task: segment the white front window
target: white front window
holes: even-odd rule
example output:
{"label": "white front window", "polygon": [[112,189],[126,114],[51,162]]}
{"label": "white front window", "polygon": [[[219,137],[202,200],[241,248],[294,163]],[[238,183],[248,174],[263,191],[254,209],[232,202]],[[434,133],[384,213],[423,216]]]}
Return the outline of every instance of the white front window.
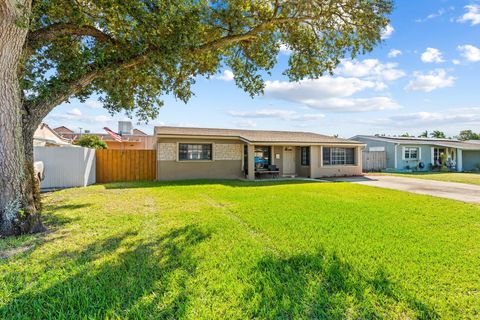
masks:
{"label": "white front window", "polygon": [[405,147],[404,150],[404,159],[407,160],[418,160],[419,158],[419,148],[415,147]]}

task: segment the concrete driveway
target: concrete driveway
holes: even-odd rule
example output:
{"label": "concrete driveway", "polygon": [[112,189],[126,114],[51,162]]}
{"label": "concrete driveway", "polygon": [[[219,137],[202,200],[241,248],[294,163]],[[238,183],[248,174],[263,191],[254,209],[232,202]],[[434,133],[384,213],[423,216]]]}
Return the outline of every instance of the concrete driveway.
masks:
{"label": "concrete driveway", "polygon": [[338,181],[349,182],[371,186],[404,191],[420,194],[428,195],[473,203],[480,203],[480,186],[460,183],[448,182],[410,178],[391,176],[365,176],[363,177],[338,178],[328,179],[330,181]]}

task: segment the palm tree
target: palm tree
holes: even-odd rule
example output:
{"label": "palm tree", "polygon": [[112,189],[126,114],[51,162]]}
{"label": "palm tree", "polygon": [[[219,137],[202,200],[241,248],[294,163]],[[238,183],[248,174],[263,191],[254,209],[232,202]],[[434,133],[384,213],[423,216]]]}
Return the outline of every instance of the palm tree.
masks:
{"label": "palm tree", "polygon": [[446,137],[445,133],[441,131],[437,130],[435,130],[431,133],[431,137],[434,138],[438,138],[445,139]]}
{"label": "palm tree", "polygon": [[428,132],[426,129],[425,131],[421,133],[418,137],[421,138],[428,138]]}

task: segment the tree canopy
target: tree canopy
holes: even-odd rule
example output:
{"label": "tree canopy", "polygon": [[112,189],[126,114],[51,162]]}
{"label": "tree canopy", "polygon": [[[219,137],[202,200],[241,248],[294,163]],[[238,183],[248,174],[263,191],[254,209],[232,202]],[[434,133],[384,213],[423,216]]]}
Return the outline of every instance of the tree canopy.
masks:
{"label": "tree canopy", "polygon": [[23,65],[22,87],[25,93],[24,100],[29,108],[39,111],[35,118],[44,118],[54,106],[74,96],[82,100],[94,93],[99,95],[106,109],[113,113],[123,110],[129,115],[145,120],[155,117],[162,102],[162,95],[170,94],[185,102],[193,95],[191,88],[197,76],[213,76],[223,67],[233,69],[235,84],[253,96],[262,92],[264,84],[261,72],[269,72],[275,65],[280,46],[286,44],[292,51],[287,68],[284,73],[291,80],[298,80],[306,77],[315,78],[332,71],[343,58],[354,58],[357,54],[371,51],[381,39],[381,34],[388,23],[387,15],[392,11],[392,0],[266,1],[225,0],[221,1],[191,0],[160,1],[155,0],[38,0],[33,3],[26,59]]}
{"label": "tree canopy", "polygon": [[446,136],[444,132],[437,130],[435,130],[430,134],[432,138],[445,139],[446,137]]}
{"label": "tree canopy", "polygon": [[107,149],[107,145],[105,141],[99,138],[98,136],[89,134],[86,134],[81,136],[81,138],[77,141],[74,143],[77,145],[84,147],[96,149]]}
{"label": "tree canopy", "polygon": [[475,133],[471,130],[462,130],[459,134],[457,138],[460,140],[480,140],[480,133]]}

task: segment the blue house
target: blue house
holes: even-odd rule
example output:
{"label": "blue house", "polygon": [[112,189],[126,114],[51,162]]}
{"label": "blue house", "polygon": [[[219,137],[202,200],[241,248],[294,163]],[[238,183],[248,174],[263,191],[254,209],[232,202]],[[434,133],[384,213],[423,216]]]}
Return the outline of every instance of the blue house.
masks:
{"label": "blue house", "polygon": [[366,144],[365,152],[371,152],[376,151],[385,152],[387,169],[402,170],[429,171],[441,166],[441,162],[442,154],[445,154],[447,159],[446,165],[453,171],[468,171],[477,170],[480,165],[480,143],[450,139],[421,138],[407,137],[396,137],[357,135],[350,139]]}

